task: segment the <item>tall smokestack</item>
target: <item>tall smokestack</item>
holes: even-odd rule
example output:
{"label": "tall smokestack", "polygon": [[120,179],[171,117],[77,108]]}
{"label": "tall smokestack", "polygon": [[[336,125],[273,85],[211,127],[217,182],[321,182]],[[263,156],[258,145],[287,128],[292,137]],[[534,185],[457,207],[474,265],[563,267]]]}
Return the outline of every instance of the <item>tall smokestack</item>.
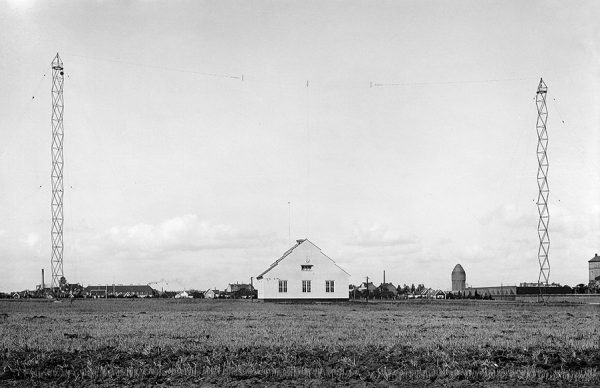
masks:
{"label": "tall smokestack", "polygon": [[383,283],[385,284],[386,283],[385,274],[385,269],[383,272]]}
{"label": "tall smokestack", "polygon": [[41,278],[42,276],[41,283],[41,289],[44,290],[45,288],[45,281],[44,274],[44,270],[42,267],[41,272]]}

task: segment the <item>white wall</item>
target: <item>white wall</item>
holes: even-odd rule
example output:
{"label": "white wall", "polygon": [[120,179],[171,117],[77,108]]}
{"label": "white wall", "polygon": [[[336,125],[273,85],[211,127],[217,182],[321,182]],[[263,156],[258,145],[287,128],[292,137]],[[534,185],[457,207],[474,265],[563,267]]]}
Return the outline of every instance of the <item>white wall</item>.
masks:
{"label": "white wall", "polygon": [[[277,265],[265,274],[262,279],[258,280],[258,299],[348,299],[349,275],[340,268],[329,258],[322,253],[319,248],[306,239]],[[311,280],[311,292],[302,293],[302,280]],[[279,293],[279,280],[287,280],[287,293]],[[326,292],[326,280],[334,280],[334,292]],[[301,271],[301,265],[314,265],[310,271]]]}

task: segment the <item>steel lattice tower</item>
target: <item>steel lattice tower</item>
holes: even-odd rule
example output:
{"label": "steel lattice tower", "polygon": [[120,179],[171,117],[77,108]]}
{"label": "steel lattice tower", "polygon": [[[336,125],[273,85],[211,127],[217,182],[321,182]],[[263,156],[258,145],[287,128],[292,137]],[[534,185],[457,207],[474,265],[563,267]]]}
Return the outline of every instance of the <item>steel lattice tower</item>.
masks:
{"label": "steel lattice tower", "polygon": [[51,64],[52,68],[52,116],[51,120],[52,130],[52,145],[51,149],[52,157],[52,169],[51,173],[52,195],[51,204],[52,220],[51,237],[52,251],[51,260],[52,278],[51,287],[54,289],[61,286],[61,278],[63,278],[63,208],[63,140],[64,136],[63,117],[64,100],[63,95],[64,71],[62,61],[57,53]]}
{"label": "steel lattice tower", "polygon": [[537,202],[537,206],[539,215],[538,228],[539,245],[538,252],[538,259],[540,267],[540,271],[538,279],[538,284],[540,287],[540,294],[542,284],[548,285],[550,270],[549,255],[550,241],[548,232],[549,220],[548,204],[549,190],[547,175],[549,166],[547,154],[548,136],[546,124],[548,115],[546,101],[547,91],[547,87],[542,78],[540,79],[536,95],[536,103],[538,116],[536,126],[538,138],[537,153],[538,164],[537,181],[539,192]]}

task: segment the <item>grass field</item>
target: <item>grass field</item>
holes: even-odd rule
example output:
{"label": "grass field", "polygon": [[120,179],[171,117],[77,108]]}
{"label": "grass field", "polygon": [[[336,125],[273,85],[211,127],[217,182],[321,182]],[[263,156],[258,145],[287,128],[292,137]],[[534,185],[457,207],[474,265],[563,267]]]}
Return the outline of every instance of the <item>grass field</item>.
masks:
{"label": "grass field", "polygon": [[87,385],[106,386],[187,385],[202,384],[219,386],[290,385],[336,386],[341,385],[444,385],[453,386],[486,385],[549,385],[600,386],[600,305],[546,305],[473,301],[409,301],[390,303],[364,303],[299,305],[252,303],[245,301],[109,299],[57,303],[39,300],[0,301],[0,386]]}

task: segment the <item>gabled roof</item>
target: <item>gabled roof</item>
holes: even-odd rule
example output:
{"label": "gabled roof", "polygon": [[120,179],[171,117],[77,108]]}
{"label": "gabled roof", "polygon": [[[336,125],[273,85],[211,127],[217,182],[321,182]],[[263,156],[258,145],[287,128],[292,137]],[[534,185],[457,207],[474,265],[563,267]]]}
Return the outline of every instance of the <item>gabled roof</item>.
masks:
{"label": "gabled roof", "polygon": [[[282,256],[269,266],[269,268],[264,271],[259,275],[257,276],[257,280],[258,280],[262,279],[263,275],[264,275],[275,267],[284,259],[292,253],[294,249],[295,249],[304,242],[309,241],[309,242],[320,250],[321,249],[307,239],[298,239],[297,241],[296,239],[296,244],[286,251]],[[340,267],[330,258],[322,252],[321,252],[323,255],[332,261],[334,265],[344,272],[349,275],[347,272]]]}
{"label": "gabled roof", "polygon": [[593,257],[590,261],[589,259],[589,262],[600,262],[600,256],[598,256],[597,252],[594,257],[594,259]]}
{"label": "gabled roof", "polygon": [[439,294],[440,293],[446,294],[442,291],[442,290],[430,288],[427,288],[421,291],[420,295],[427,296],[434,296]]}

